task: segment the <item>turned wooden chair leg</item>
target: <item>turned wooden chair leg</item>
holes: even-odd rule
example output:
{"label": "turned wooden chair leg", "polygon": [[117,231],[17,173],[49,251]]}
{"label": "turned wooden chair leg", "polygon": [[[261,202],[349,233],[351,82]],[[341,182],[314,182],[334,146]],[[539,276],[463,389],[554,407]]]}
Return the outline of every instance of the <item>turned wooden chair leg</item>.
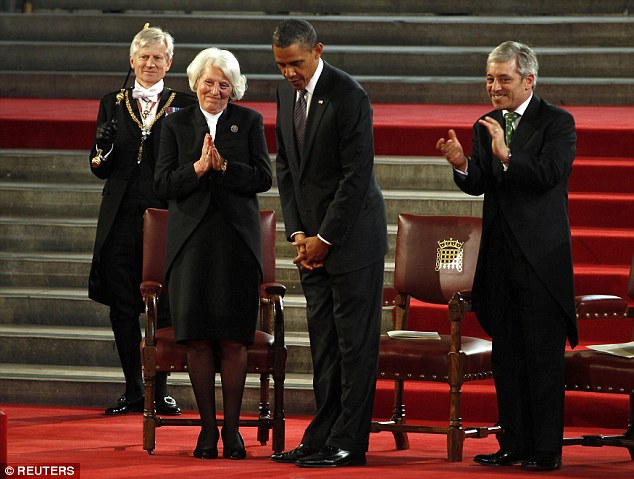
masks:
{"label": "turned wooden chair leg", "polygon": [[269,439],[269,424],[270,414],[269,391],[269,379],[267,374],[260,374],[260,391],[259,414],[260,425],[258,427],[257,438],[261,445],[266,445]]}
{"label": "turned wooden chair leg", "polygon": [[[403,402],[404,386],[404,381],[400,379],[396,379],[395,382],[394,399],[394,403],[392,415],[390,421],[396,424],[405,424],[405,407]],[[395,431],[391,431],[394,438],[397,451],[398,450],[406,450],[410,448],[409,439],[407,432]]]}

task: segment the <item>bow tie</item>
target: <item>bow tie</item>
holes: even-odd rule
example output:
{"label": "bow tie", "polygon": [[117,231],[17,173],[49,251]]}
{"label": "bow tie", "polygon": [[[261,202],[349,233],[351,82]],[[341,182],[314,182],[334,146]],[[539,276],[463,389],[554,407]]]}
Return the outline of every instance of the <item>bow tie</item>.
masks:
{"label": "bow tie", "polygon": [[151,87],[146,89],[138,84],[136,84],[132,92],[132,97],[135,99],[142,99],[150,101],[155,102],[163,89],[163,82],[161,81]]}

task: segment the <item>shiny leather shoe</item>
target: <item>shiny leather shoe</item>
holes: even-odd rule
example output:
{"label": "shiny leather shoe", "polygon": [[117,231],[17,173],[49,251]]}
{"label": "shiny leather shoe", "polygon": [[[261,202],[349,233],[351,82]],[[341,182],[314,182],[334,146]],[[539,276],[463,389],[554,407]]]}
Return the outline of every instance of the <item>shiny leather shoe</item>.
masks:
{"label": "shiny leather shoe", "polygon": [[521,463],[527,459],[526,455],[509,451],[500,450],[493,454],[486,454],[476,455],[473,460],[479,464],[487,466],[510,466],[514,464]]}
{"label": "shiny leather shoe", "polygon": [[351,451],[331,446],[323,446],[318,453],[306,457],[295,462],[295,465],[306,468],[322,468],[341,467],[362,466],[366,465],[366,458],[364,452]]}
{"label": "shiny leather shoe", "polygon": [[155,399],[155,405],[156,413],[162,415],[166,415],[173,416],[181,414],[181,410],[174,399],[170,396],[166,396]]}
{"label": "shiny leather shoe", "polygon": [[129,401],[124,394],[115,402],[114,406],[106,409],[105,412],[106,415],[119,415],[126,414],[132,412],[143,412],[144,406],[144,401],[143,397],[140,398],[134,401]]}
{"label": "shiny leather shoe", "polygon": [[562,463],[561,456],[556,454],[549,454],[547,455],[541,455],[538,457],[532,457],[528,460],[523,462],[521,466],[523,470],[532,471],[547,471],[558,470],[562,468]]}
{"label": "shiny leather shoe", "polygon": [[214,459],[218,457],[218,452],[217,443],[219,436],[218,430],[216,426],[209,434],[212,436],[211,439],[214,444],[212,447],[204,448],[200,447],[201,439],[204,435],[204,431],[201,429],[200,433],[198,438],[197,445],[193,453],[194,457],[201,459]]}
{"label": "shiny leather shoe", "polygon": [[294,463],[300,459],[318,453],[319,449],[312,448],[307,446],[302,443],[298,447],[287,452],[281,452],[275,453],[270,456],[270,459],[276,462],[283,463]]}
{"label": "shiny leather shoe", "polygon": [[231,441],[227,441],[225,430],[223,429],[221,434],[223,439],[223,457],[229,459],[240,460],[246,458],[247,455],[243,439],[240,433],[236,431],[237,443],[234,437]]}

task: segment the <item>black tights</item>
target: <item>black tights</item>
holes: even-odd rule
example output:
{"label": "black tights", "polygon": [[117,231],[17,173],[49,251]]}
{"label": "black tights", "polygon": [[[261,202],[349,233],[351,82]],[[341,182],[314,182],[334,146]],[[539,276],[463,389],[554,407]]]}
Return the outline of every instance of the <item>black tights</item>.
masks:
{"label": "black tights", "polygon": [[220,371],[222,386],[224,417],[223,436],[231,442],[230,446],[235,446],[233,439],[238,443],[238,433],[239,419],[246,376],[247,362],[247,346],[240,342],[228,340],[217,342],[205,340],[196,340],[187,342],[187,359],[189,375],[198,407],[202,425],[197,447],[204,448],[214,447],[218,439],[216,415],[215,392],[216,355],[220,356]]}

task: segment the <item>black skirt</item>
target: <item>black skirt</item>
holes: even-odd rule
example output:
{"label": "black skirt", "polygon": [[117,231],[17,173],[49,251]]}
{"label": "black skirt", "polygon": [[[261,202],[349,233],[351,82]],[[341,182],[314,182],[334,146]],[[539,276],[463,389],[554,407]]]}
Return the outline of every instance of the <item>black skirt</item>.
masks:
{"label": "black skirt", "polygon": [[206,215],[183,246],[171,266],[168,281],[169,298],[176,341],[183,344],[190,340],[234,340],[249,344],[253,343],[259,312],[259,289],[261,281],[259,266],[257,260],[233,227],[221,214],[212,199]]}

